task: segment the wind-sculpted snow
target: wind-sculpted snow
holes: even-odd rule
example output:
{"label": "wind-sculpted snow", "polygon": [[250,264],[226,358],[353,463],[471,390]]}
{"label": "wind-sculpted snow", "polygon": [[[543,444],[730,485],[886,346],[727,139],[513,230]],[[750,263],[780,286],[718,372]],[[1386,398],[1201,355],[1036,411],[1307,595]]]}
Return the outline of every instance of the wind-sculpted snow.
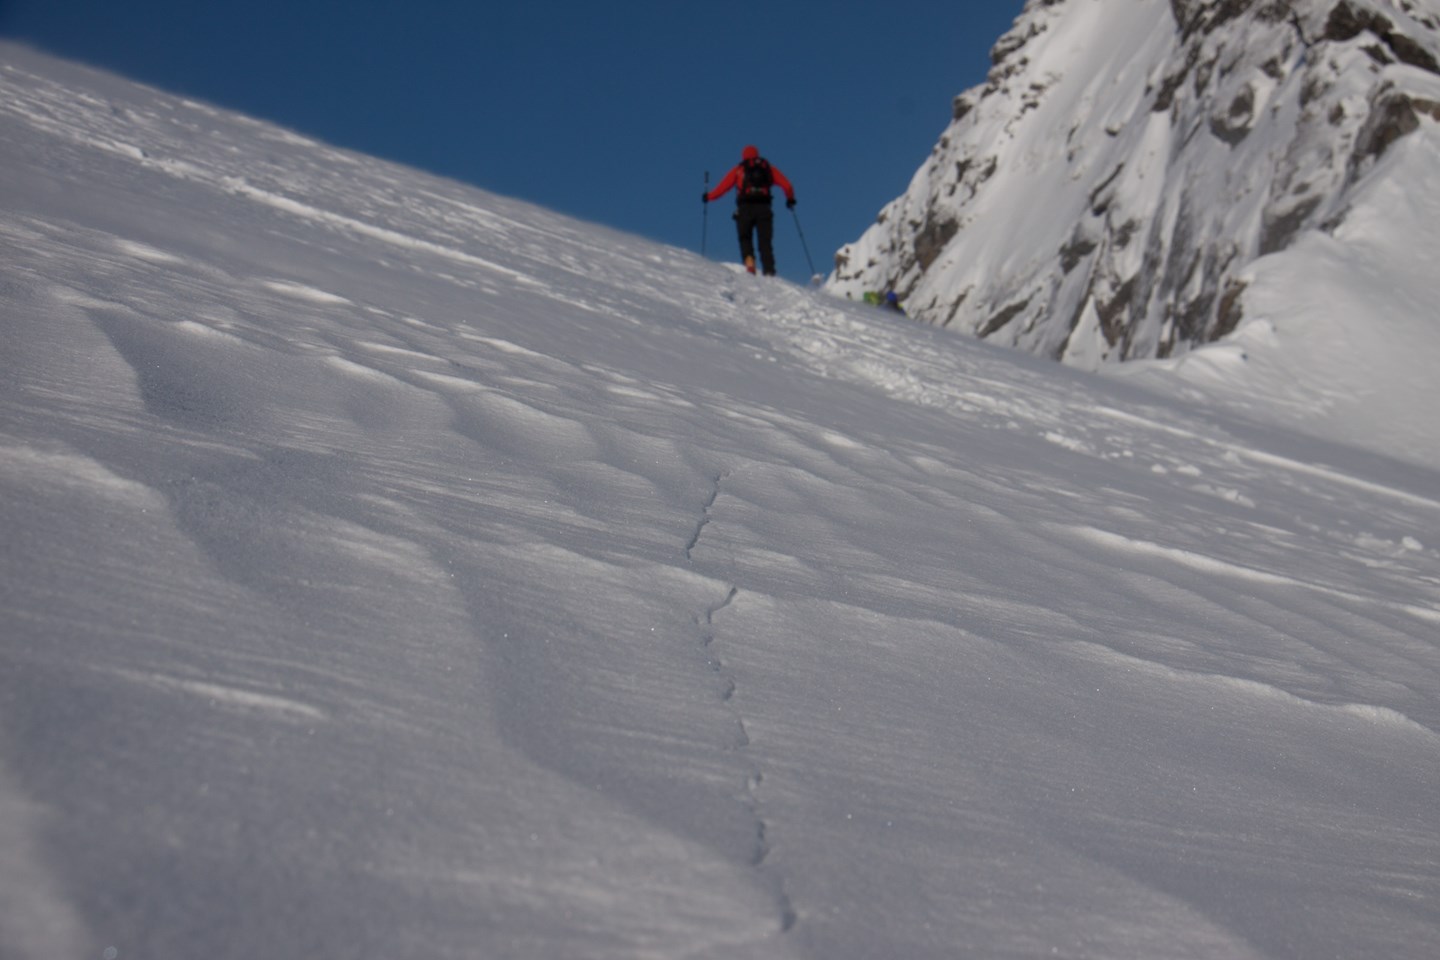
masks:
{"label": "wind-sculpted snow", "polygon": [[1432,469],[1216,413],[1153,370],[1150,391],[968,340],[374,160],[0,45],[0,304],[0,952],[7,957],[1054,957],[1431,957],[1440,946],[1440,650],[1440,483]]}

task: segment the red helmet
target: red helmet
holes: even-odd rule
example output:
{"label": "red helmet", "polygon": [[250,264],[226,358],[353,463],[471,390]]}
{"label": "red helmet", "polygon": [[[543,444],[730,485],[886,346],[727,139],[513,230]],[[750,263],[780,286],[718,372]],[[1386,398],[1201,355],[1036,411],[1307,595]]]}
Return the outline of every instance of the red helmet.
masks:
{"label": "red helmet", "polygon": [[752,145],[748,145],[743,148],[742,155],[742,159],[747,161],[757,159],[760,155],[758,148]]}

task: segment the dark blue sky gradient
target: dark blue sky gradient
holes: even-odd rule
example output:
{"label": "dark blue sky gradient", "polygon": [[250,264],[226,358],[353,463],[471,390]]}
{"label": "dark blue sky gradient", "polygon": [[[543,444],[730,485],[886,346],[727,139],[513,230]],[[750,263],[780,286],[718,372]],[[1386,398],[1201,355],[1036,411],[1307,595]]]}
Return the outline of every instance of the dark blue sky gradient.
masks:
{"label": "dark blue sky gradient", "polygon": [[[156,0],[0,0],[0,35],[173,92],[270,120],[328,142],[394,160],[589,220],[692,249],[701,246],[703,173],[716,181],[752,142],[793,180],[799,199],[797,213],[817,271],[828,273],[835,249],[859,236],[885,203],[902,193],[949,120],[952,97],[985,79],[989,49],[1020,12],[1023,0],[830,0],[696,5],[666,0],[466,2],[451,0],[249,0],[239,3]],[[778,208],[777,247],[781,274],[803,282],[810,275],[791,216]],[[727,198],[709,214],[708,254],[718,260],[737,257]]]}

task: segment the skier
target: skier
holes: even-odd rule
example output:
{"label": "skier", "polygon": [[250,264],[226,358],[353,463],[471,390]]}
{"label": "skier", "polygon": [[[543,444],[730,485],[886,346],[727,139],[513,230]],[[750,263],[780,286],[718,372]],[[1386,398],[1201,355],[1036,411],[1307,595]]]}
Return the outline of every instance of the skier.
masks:
{"label": "skier", "polygon": [[702,193],[702,202],[706,203],[719,198],[734,187],[737,191],[737,204],[734,216],[737,225],[741,256],[747,270],[753,274],[756,268],[756,238],[757,234],[761,269],[766,277],[775,275],[775,263],[772,243],[773,235],[772,186],[779,186],[787,196],[786,206],[792,210],[796,203],[793,186],[783,173],[762,157],[756,147],[752,145],[743,148],[742,162],[730,171],[712,191]]}

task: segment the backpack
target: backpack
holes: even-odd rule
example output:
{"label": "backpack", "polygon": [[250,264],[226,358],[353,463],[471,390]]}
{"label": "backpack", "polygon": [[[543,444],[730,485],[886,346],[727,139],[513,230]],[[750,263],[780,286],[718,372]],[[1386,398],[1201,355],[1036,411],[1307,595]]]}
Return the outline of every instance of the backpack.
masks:
{"label": "backpack", "polygon": [[763,157],[743,162],[743,175],[739,191],[739,199],[743,201],[770,200],[770,189],[775,181],[769,164]]}

